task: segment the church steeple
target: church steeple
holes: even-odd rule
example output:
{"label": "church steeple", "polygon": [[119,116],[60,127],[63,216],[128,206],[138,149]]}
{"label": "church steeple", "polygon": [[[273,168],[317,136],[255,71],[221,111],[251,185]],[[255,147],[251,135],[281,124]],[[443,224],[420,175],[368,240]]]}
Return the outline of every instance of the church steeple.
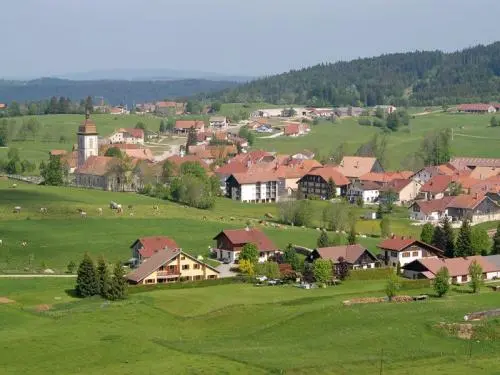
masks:
{"label": "church steeple", "polygon": [[87,111],[85,115],[85,119],[83,123],[79,126],[77,134],[78,140],[78,167],[81,167],[90,156],[98,156],[98,136],[96,124],[90,119],[90,113]]}

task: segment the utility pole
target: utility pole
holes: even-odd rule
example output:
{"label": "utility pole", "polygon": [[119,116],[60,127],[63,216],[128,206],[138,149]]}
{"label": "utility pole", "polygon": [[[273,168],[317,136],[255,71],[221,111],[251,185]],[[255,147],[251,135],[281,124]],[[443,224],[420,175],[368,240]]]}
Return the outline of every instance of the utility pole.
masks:
{"label": "utility pole", "polygon": [[381,350],[380,364],[380,368],[379,373],[381,375],[383,374],[383,347]]}

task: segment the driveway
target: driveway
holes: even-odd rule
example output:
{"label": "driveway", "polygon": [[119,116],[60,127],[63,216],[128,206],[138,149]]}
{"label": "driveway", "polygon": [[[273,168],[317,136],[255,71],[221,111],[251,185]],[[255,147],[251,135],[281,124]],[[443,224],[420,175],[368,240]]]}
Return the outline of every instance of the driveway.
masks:
{"label": "driveway", "polygon": [[234,265],[230,264],[221,264],[215,268],[220,272],[220,278],[224,278],[233,277],[237,275],[235,272],[230,271],[230,268]]}

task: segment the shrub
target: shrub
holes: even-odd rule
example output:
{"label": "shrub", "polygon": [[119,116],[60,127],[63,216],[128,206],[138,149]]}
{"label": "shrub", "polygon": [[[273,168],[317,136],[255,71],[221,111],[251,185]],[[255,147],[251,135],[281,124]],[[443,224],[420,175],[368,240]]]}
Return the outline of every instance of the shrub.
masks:
{"label": "shrub", "polygon": [[367,117],[360,117],[358,121],[358,124],[364,126],[370,126],[372,125],[372,121]]}

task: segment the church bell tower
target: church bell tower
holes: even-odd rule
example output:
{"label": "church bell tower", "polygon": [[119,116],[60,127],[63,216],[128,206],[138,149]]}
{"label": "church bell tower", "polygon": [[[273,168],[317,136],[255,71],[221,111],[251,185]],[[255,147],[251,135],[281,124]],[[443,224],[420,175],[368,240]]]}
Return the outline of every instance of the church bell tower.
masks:
{"label": "church bell tower", "polygon": [[90,118],[88,110],[85,116],[85,121],[79,126],[77,134],[78,142],[78,167],[81,167],[90,156],[98,156],[98,135],[96,125]]}

